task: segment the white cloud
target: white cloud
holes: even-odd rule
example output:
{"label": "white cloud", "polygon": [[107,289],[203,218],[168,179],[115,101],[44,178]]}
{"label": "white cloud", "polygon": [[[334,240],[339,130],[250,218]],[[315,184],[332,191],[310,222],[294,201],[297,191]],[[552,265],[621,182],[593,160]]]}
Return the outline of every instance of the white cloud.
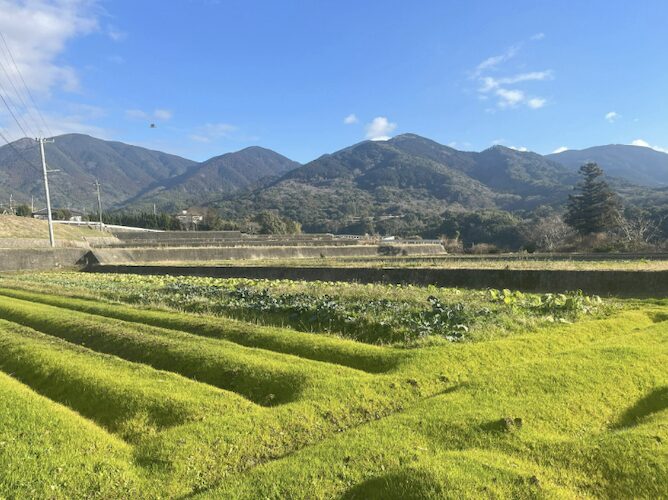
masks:
{"label": "white cloud", "polygon": [[523,146],[518,147],[514,146],[509,146],[509,148],[514,150],[516,151],[523,152],[527,152],[529,151],[528,148],[527,148]]}
{"label": "white cloud", "polygon": [[[47,131],[54,136],[70,133],[77,133],[88,134],[102,139],[110,138],[112,134],[106,129],[90,124],[90,121],[97,119],[105,115],[106,111],[98,107],[85,105],[70,105],[64,114],[50,114],[42,111],[42,116],[49,130],[27,130],[28,134],[36,132],[47,135]],[[8,116],[0,114],[0,123],[7,122],[6,126],[0,126],[0,131],[11,140],[24,137],[24,135],[13,120],[2,120]],[[29,114],[16,115],[21,123],[30,123],[30,120],[35,118],[35,113]]]}
{"label": "white cloud", "polygon": [[171,119],[173,115],[171,111],[163,109],[156,109],[153,114],[154,117],[159,120],[166,121]]}
{"label": "white cloud", "polygon": [[495,78],[488,76],[482,77],[481,80],[483,84],[479,90],[482,92],[487,92],[504,85],[510,85],[527,81],[543,81],[551,79],[554,73],[550,70],[545,70],[545,71],[522,73],[513,76],[500,78]]}
{"label": "white cloud", "polygon": [[344,118],[343,123],[347,125],[355,124],[359,121],[357,117],[353,112],[352,114],[350,114]]}
{"label": "white cloud", "polygon": [[500,99],[498,105],[503,108],[514,107],[524,100],[525,97],[523,92],[520,90],[510,90],[502,88],[496,89],[496,94]]}
{"label": "white cloud", "polygon": [[127,38],[127,34],[116,27],[110,24],[107,28],[107,36],[114,41],[119,42],[124,40]]}
{"label": "white cloud", "polygon": [[616,121],[620,116],[617,112],[613,111],[611,111],[606,114],[604,118],[609,122],[612,123]]}
{"label": "white cloud", "polygon": [[659,152],[666,153],[668,153],[668,148],[665,148],[654,145],[655,146],[651,145],[646,141],[641,139],[637,139],[633,141],[632,140],[631,145],[636,146],[649,148]]}
{"label": "white cloud", "polygon": [[229,139],[233,133],[237,131],[239,127],[225,123],[208,123],[197,128],[189,137],[192,140],[196,142],[209,143],[221,139]]}
{"label": "white cloud", "polygon": [[167,121],[172,118],[173,114],[170,110],[162,109],[156,109],[151,113],[138,109],[130,109],[125,111],[126,118],[134,120],[148,120],[153,119],[163,121]]}
{"label": "white cloud", "polygon": [[366,125],[366,138],[371,140],[380,141],[387,140],[390,138],[390,134],[397,128],[397,124],[391,122],[385,117],[380,116],[373,119],[372,122]]}
{"label": "white cloud", "polygon": [[565,146],[560,146],[562,147],[559,147],[553,151],[552,152],[551,154],[556,154],[561,153],[568,150],[569,148]]}
{"label": "white cloud", "polygon": [[542,98],[530,98],[527,103],[529,107],[533,109],[537,109],[541,108],[545,105],[546,101],[546,99]]}
{"label": "white cloud", "polygon": [[131,110],[126,110],[125,113],[126,118],[133,119],[146,119],[150,116],[145,112],[141,110],[135,109],[129,109]]}
{"label": "white cloud", "polygon": [[[0,30],[3,34],[28,87],[32,90],[42,94],[48,94],[55,87],[70,91],[78,90],[79,82],[76,72],[73,68],[58,62],[58,56],[63,53],[68,42],[74,38],[99,30],[95,0],[0,0]],[[12,64],[8,68],[12,77],[18,77]]]}
{"label": "white cloud", "polygon": [[492,69],[516,56],[521,46],[519,45],[515,45],[507,49],[504,53],[494,56],[488,58],[478,64],[474,72],[474,77],[478,76],[484,72]]}
{"label": "white cloud", "polygon": [[[529,98],[526,97],[526,91],[516,86],[521,83],[547,81],[553,78],[553,70],[533,71],[527,71],[499,77],[490,74],[501,69],[502,64],[516,57],[524,43],[520,43],[512,46],[501,54],[486,59],[477,65],[470,77],[479,83],[478,91],[478,99],[482,101],[488,100],[490,96],[497,96],[497,107],[502,109],[515,108],[522,103],[531,109],[540,109],[546,104],[546,99],[538,96]],[[540,40],[545,37],[543,33],[536,33],[529,40]],[[486,110],[491,111],[493,107]]]}

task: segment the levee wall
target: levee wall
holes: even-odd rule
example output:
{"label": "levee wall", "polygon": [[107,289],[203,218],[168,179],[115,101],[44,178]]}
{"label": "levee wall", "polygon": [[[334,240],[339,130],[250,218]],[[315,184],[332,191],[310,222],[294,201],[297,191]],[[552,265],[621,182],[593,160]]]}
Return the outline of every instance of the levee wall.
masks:
{"label": "levee wall", "polygon": [[162,248],[98,248],[93,251],[96,259],[101,264],[132,264],[166,262],[212,262],[226,260],[282,259],[332,257],[360,257],[384,255],[439,255],[444,253],[443,246],[436,244],[424,244],[420,245],[363,245],[341,246],[292,246],[280,247],[276,246],[230,247]]}
{"label": "levee wall", "polygon": [[86,257],[89,253],[89,249],[77,248],[63,248],[27,249],[0,249],[0,272],[22,271],[33,270],[44,270],[77,267],[82,267],[86,265],[87,261]]}

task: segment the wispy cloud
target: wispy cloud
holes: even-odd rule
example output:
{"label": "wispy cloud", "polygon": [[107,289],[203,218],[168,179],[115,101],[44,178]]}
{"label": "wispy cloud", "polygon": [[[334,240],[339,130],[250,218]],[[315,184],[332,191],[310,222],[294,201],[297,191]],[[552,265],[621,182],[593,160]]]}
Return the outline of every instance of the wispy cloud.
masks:
{"label": "wispy cloud", "polygon": [[636,146],[649,148],[659,152],[666,153],[668,153],[668,148],[665,148],[654,145],[651,145],[646,141],[642,139],[637,139],[633,141],[632,140],[631,145]]}
{"label": "wispy cloud", "polygon": [[604,116],[605,120],[606,120],[611,123],[614,123],[620,116],[617,112],[613,111],[610,111]]}
{"label": "wispy cloud", "polygon": [[543,107],[546,103],[546,99],[542,98],[532,98],[527,101],[527,105],[531,108],[534,109],[538,109]]}
{"label": "wispy cloud", "polygon": [[488,58],[484,60],[477,65],[473,74],[474,77],[478,77],[484,72],[488,71],[495,68],[499,65],[515,57],[520,49],[521,45],[512,46],[502,53]]}
{"label": "wispy cloud", "polygon": [[203,143],[210,143],[222,139],[230,139],[238,129],[238,127],[227,123],[207,123],[207,124],[197,127],[193,133],[188,136],[193,141]]}
{"label": "wispy cloud", "polygon": [[359,121],[357,117],[354,113],[348,115],[344,118],[343,123],[347,125],[355,124]]}
{"label": "wispy cloud", "polygon": [[511,90],[500,88],[496,90],[496,94],[499,98],[498,105],[502,108],[515,107],[525,99],[525,96],[523,92],[519,90]]}
{"label": "wispy cloud", "polygon": [[145,120],[154,119],[160,121],[166,121],[170,120],[173,116],[173,112],[169,110],[165,109],[156,109],[152,112],[148,112],[138,109],[130,109],[125,111],[126,118],[134,120]]}
{"label": "wispy cloud", "polygon": [[[538,109],[544,107],[547,101],[543,96],[527,95],[527,91],[522,88],[517,88],[519,84],[552,80],[554,71],[548,69],[539,71],[520,72],[503,76],[497,76],[492,73],[500,72],[506,63],[517,56],[525,42],[523,42],[512,46],[502,53],[488,58],[484,60],[476,66],[470,77],[478,83],[477,93],[480,100],[487,100],[495,96],[497,107],[503,109],[513,108],[523,105],[531,109]],[[530,40],[541,40],[545,34],[539,33],[530,38]]]}
{"label": "wispy cloud", "polygon": [[382,141],[390,139],[390,135],[396,128],[398,124],[390,122],[386,117],[380,116],[373,119],[372,122],[366,125],[366,138],[375,141]]}
{"label": "wispy cloud", "polygon": [[561,153],[568,150],[569,148],[565,146],[561,146],[557,148],[550,154],[556,154]]}

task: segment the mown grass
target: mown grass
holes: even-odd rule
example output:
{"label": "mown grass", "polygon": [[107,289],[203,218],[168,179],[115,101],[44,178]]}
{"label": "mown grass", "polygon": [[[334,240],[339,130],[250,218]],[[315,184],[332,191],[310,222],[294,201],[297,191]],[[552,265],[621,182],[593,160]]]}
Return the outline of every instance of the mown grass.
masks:
{"label": "mown grass", "polygon": [[[27,400],[14,409],[0,408],[0,496],[105,497],[176,497],[195,494],[213,498],[266,498],[619,497],[658,498],[668,480],[668,413],[665,396],[668,379],[668,301],[619,302],[605,316],[585,315],[568,322],[531,323],[528,331],[462,342],[427,345],[411,350],[366,345],[324,335],[314,335],[211,316],[153,310],[58,296],[62,292],[84,293],[87,287],[62,287],[59,274],[36,278],[34,288],[48,287],[50,277],[55,295],[14,289],[0,292],[0,369],[26,385],[0,375],[0,401]],[[351,368],[335,360],[357,350],[394,361],[380,371]],[[109,452],[88,454],[98,469],[86,465],[74,470],[92,441],[105,443]],[[273,384],[288,395],[278,404],[263,400],[268,391],[255,392],[259,384]],[[305,356],[295,354],[296,344],[274,340],[272,335],[312,340]],[[41,464],[50,472],[63,464],[62,483],[50,494],[52,476],[35,469]],[[258,329],[262,349],[242,345]],[[27,431],[37,453],[33,458],[21,442]],[[90,477],[97,470],[118,470],[117,476]],[[321,359],[313,359],[318,341],[325,341]],[[395,293],[426,294],[427,290],[399,290]],[[81,429],[81,433],[64,442],[72,429]],[[53,435],[52,424],[66,420]],[[280,380],[297,380],[296,389]],[[38,437],[31,435],[43,429],[50,431]]]}
{"label": "mown grass", "polygon": [[141,310],[117,304],[108,304],[91,300],[29,292],[24,290],[0,288],[1,295],[117,319],[185,332],[201,336],[228,340],[247,347],[255,347],[315,360],[338,364],[370,372],[385,372],[395,367],[402,358],[401,353],[380,347],[370,346],[337,338],[323,337],[319,338],[312,335],[280,328],[263,327],[227,318],[214,318],[203,316],[185,315],[173,312],[152,310]]}
{"label": "mown grass", "polygon": [[132,447],[68,409],[37,394],[4,373],[0,373],[0,496],[11,498],[118,498],[154,497],[157,492],[133,464],[133,452]]}

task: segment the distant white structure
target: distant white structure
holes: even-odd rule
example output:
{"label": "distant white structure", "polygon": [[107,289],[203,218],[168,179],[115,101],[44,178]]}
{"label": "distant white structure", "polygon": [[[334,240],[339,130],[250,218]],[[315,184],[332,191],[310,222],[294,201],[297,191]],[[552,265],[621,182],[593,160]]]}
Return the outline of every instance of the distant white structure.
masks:
{"label": "distant white structure", "polygon": [[183,229],[188,230],[197,230],[197,225],[201,223],[204,219],[204,215],[195,211],[181,210],[183,211],[179,214],[175,216],[179,221]]}
{"label": "distant white structure", "polygon": [[[69,209],[53,209],[52,212],[54,214],[54,218],[57,218],[58,214],[64,213],[69,214],[69,217],[65,220],[73,222],[82,222],[83,217],[83,213],[77,210]],[[48,220],[47,209],[45,208],[43,209],[32,212],[32,217],[36,219],[43,220]]]}

